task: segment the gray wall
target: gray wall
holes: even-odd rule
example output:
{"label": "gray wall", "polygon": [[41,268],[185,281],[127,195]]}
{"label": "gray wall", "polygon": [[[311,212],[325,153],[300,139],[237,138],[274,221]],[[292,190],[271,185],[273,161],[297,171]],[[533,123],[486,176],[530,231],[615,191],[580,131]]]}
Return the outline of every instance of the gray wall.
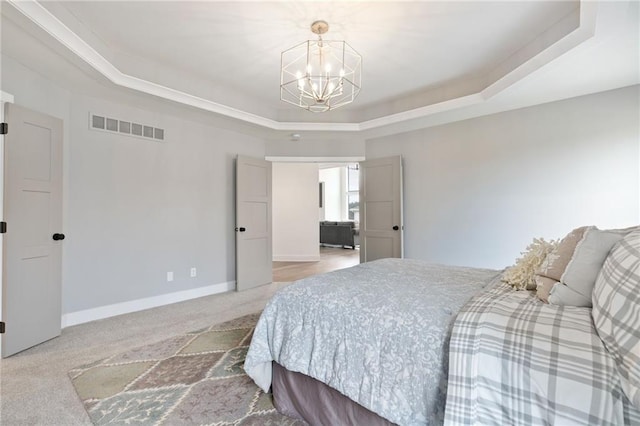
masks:
{"label": "gray wall", "polygon": [[356,135],[347,133],[337,137],[333,137],[330,133],[325,135],[309,134],[305,132],[298,132],[304,136],[298,141],[290,141],[285,135],[279,140],[268,140],[266,143],[266,156],[299,157],[363,157],[365,154],[365,140]]}
{"label": "gray wall", "polygon": [[512,263],[534,237],[559,238],[575,227],[590,224],[604,228],[629,226],[640,223],[639,200],[640,129],[639,86],[626,88],[483,117],[398,135],[366,141],[366,159],[401,154],[404,160],[405,256],[444,263],[500,268]]}
{"label": "gray wall", "polygon": [[[2,90],[15,95],[16,104],[62,118],[65,123],[64,164],[64,232],[68,235],[63,252],[63,314],[101,306],[227,282],[234,280],[234,238],[233,159],[236,154],[255,156],[354,156],[366,154],[367,158],[402,154],[405,166],[405,255],[445,263],[497,267],[509,265],[534,237],[558,238],[576,226],[593,223],[603,228],[628,226],[639,223],[639,90],[637,86],[367,141],[346,134],[339,138],[315,136],[300,142],[276,142],[234,131],[215,122],[208,123],[208,115],[133,93],[120,94],[102,86],[94,97],[62,88],[9,58],[2,57]],[[89,112],[133,120],[165,128],[167,141],[160,143],[88,130]],[[189,267],[198,268],[198,278],[188,278]],[[166,271],[175,272],[174,282],[166,283]]]}
{"label": "gray wall", "polygon": [[[116,102],[73,93],[57,86],[43,77],[4,56],[2,64],[2,89],[14,95],[16,104],[61,118],[65,121],[64,158],[64,231],[67,236],[63,252],[63,313],[67,313],[235,280],[234,193],[234,159],[237,154],[265,157],[264,140],[160,112],[166,109],[162,101],[151,101],[145,96],[143,108],[137,108],[135,102]],[[161,143],[88,129],[89,112],[165,128],[165,141]],[[190,267],[197,267],[198,277],[189,279]],[[166,271],[174,271],[174,282],[166,282]]]}

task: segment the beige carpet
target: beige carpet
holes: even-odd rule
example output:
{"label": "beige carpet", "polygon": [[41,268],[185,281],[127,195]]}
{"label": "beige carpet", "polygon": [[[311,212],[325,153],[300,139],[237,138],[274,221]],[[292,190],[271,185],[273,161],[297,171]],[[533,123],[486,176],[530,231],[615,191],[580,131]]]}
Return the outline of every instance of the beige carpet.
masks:
{"label": "beige carpet", "polygon": [[59,337],[8,358],[0,360],[0,424],[4,426],[45,425],[65,426],[78,425],[93,425],[68,376],[68,371],[75,367],[138,347],[158,342],[182,334],[207,327],[262,310],[274,292],[289,283],[274,283],[243,292],[230,292],[201,298],[66,328]]}
{"label": "beige carpet", "polygon": [[273,406],[271,395],[263,393],[244,372],[243,365],[259,312],[149,345],[127,351],[71,370],[69,375],[94,425],[180,425],[184,426],[207,425],[303,425],[303,423],[279,414]]}

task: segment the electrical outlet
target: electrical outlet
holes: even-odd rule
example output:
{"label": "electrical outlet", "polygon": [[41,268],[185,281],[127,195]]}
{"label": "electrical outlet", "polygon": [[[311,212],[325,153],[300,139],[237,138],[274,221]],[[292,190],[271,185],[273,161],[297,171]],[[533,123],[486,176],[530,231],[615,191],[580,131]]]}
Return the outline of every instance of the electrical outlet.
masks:
{"label": "electrical outlet", "polygon": [[167,282],[172,282],[174,279],[174,275],[172,271],[168,271],[170,272],[167,272]]}
{"label": "electrical outlet", "polygon": [[192,278],[197,276],[197,269],[194,267],[193,266],[190,270],[190,277],[192,277]]}

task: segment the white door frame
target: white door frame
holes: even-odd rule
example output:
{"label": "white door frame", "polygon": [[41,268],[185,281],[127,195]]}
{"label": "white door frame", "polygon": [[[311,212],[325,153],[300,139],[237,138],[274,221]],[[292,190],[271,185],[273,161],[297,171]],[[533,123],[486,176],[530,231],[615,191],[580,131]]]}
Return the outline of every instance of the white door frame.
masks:
{"label": "white door frame", "polygon": [[[4,135],[0,135],[0,221],[4,221],[4,139]],[[2,306],[2,295],[4,290],[3,273],[4,256],[3,249],[3,241],[4,235],[0,233],[0,319],[3,319]],[[14,96],[3,91],[0,91],[0,123],[4,122],[5,106],[6,103],[14,103]],[[2,353],[2,339],[0,339],[0,353]]]}
{"label": "white door frame", "polygon": [[366,160],[364,156],[342,157],[300,157],[278,156],[266,156],[265,159],[266,161],[275,162],[282,162],[305,163],[355,163]]}

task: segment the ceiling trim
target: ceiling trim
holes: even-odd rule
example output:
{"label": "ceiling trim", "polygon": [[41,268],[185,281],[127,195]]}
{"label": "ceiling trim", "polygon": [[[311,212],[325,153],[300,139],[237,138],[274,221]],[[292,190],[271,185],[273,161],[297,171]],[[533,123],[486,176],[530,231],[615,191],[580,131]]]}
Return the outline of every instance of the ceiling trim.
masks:
{"label": "ceiling trim", "polygon": [[[489,83],[486,88],[477,93],[357,123],[339,123],[281,122],[234,108],[206,99],[123,73],[44,7],[36,0],[6,0],[14,7],[34,23],[109,80],[117,85],[256,125],[272,130],[285,131],[324,131],[355,132],[374,129],[457,109],[484,102],[532,73],[554,59],[564,54],[595,35],[596,18],[598,9],[596,1],[580,0],[579,26],[567,35],[538,52],[504,75]],[[540,36],[524,49],[548,37],[549,30]]]}
{"label": "ceiling trim", "polygon": [[[487,86],[481,93],[484,99],[489,99],[515,83],[523,79],[548,63],[574,48],[595,35],[596,19],[598,8],[597,2],[583,0],[580,2],[579,21],[578,28],[565,36],[554,42],[547,47],[523,62],[510,72]],[[546,31],[523,49],[524,51],[531,47],[535,48],[535,44],[542,42],[549,37],[554,37],[550,33],[556,28],[561,27],[565,24],[562,21],[569,21],[573,17],[567,16],[560,22]]]}

